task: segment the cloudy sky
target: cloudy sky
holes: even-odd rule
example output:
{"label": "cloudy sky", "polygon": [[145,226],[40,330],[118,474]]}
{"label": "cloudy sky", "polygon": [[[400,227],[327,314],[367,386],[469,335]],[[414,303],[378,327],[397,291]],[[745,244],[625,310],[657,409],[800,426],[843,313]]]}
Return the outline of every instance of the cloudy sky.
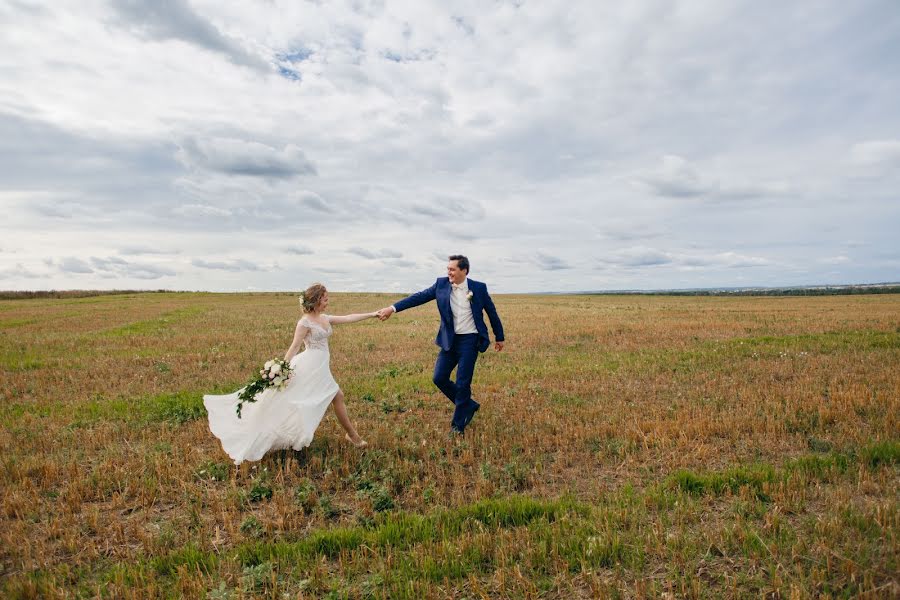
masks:
{"label": "cloudy sky", "polygon": [[443,272],[449,252],[469,255],[474,279],[486,281],[494,292],[561,291],[900,281],[900,4],[895,0],[748,0],[510,1],[92,0],[54,3],[2,0],[0,16],[0,289],[81,289],[296,290],[318,280],[337,291],[406,291],[424,288]]}

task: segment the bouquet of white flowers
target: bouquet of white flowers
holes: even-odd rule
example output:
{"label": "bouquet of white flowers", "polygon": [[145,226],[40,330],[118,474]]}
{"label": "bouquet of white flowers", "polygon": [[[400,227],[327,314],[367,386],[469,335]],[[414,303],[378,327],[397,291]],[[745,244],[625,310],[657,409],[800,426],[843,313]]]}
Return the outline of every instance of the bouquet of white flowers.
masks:
{"label": "bouquet of white flowers", "polygon": [[239,400],[236,410],[238,418],[241,418],[242,406],[244,402],[255,402],[258,394],[270,387],[274,387],[278,390],[283,389],[287,384],[293,374],[293,370],[287,362],[282,359],[273,359],[266,362],[258,375],[251,380],[244,388],[239,395]]}

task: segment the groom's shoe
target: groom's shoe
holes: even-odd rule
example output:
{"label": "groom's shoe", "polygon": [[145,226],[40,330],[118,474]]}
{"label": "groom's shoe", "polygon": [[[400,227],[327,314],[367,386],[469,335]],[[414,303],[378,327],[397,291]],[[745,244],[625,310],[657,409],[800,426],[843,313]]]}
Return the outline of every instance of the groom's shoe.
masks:
{"label": "groom's shoe", "polygon": [[474,405],[474,407],[469,414],[465,422],[465,424],[467,427],[474,417],[476,412],[480,409],[480,404],[473,399],[470,400]]}

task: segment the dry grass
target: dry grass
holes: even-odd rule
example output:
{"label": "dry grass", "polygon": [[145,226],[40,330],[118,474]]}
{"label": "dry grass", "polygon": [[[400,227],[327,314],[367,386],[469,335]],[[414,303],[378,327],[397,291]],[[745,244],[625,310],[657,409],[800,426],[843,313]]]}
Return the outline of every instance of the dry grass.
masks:
{"label": "dry grass", "polygon": [[[716,298],[612,296],[502,296],[495,298],[507,332],[507,350],[481,355],[473,393],[484,406],[462,442],[447,439],[451,406],[430,384],[437,319],[432,305],[390,319],[338,327],[332,342],[332,366],[358,427],[372,445],[363,454],[345,444],[330,413],[307,451],[273,453],[257,464],[232,467],[206,426],[201,393],[236,389],[262,360],[284,352],[299,314],[291,295],[129,294],[78,298],[0,301],[0,416],[2,508],[0,512],[0,591],[8,597],[248,597],[417,598],[730,597],[887,597],[900,595],[898,552],[900,468],[900,295],[793,298]],[[396,298],[384,295],[334,294],[332,313],[374,310]]]}

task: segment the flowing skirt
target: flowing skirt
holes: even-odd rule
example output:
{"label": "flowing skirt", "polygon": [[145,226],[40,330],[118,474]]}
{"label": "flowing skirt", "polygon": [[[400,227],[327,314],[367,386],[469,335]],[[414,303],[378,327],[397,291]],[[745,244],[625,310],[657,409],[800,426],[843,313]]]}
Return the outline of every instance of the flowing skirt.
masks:
{"label": "flowing skirt", "polygon": [[307,349],[290,360],[295,373],[282,391],[269,388],[258,394],[256,402],[243,404],[241,419],[235,414],[240,390],[226,395],[204,395],[204,404],[208,413],[210,430],[221,442],[224,450],[237,465],[245,461],[259,461],[268,451],[289,448],[299,450],[308,446],[312,442],[314,434],[332,400],[338,392],[339,388],[330,371],[330,356],[327,349]]}

